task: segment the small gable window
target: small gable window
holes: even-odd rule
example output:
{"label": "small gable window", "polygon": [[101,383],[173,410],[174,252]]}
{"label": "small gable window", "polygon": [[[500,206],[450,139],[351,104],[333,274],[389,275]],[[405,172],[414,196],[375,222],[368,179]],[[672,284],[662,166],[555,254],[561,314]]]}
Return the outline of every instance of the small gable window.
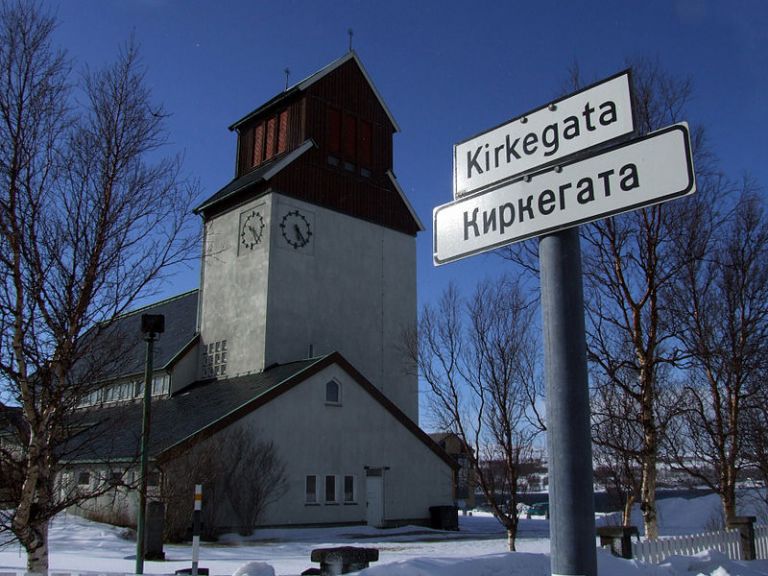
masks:
{"label": "small gable window", "polygon": [[326,404],[341,405],[341,387],[339,383],[334,380],[331,380],[326,383],[325,398]]}

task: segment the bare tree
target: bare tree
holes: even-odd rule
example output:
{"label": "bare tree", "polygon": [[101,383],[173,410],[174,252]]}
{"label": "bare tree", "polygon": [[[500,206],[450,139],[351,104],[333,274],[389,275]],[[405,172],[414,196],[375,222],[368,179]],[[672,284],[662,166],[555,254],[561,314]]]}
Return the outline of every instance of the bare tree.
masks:
{"label": "bare tree", "polygon": [[195,447],[185,454],[160,466],[163,476],[161,498],[166,505],[166,537],[173,541],[179,541],[187,537],[193,510],[193,497],[195,484],[202,484],[204,493],[203,509],[205,536],[212,539],[221,528],[235,528],[243,535],[248,535],[256,528],[266,508],[285,494],[287,483],[285,467],[274,444],[260,439],[251,431],[241,427],[229,429],[217,437]]}
{"label": "bare tree", "polygon": [[522,484],[521,465],[532,460],[537,438],[545,427],[539,411],[542,391],[536,367],[537,351],[536,323],[533,318],[535,309],[524,297],[519,284],[503,278],[496,281],[479,284],[471,300],[465,303],[453,285],[447,289],[436,307],[426,306],[421,315],[417,334],[408,339],[410,354],[429,388],[433,411],[439,426],[456,434],[470,449],[469,457],[476,479],[495,515],[507,529],[510,550],[514,550],[518,524],[517,507]]}
{"label": "bare tree", "polygon": [[762,393],[768,347],[768,224],[763,203],[750,181],[743,182],[743,192],[734,210],[724,222],[709,232],[704,226],[697,226],[695,233],[700,240],[681,245],[699,251],[683,257],[685,267],[676,284],[675,317],[680,329],[679,337],[689,360],[683,400],[686,407],[677,442],[671,445],[679,466],[715,491],[720,497],[726,522],[731,522],[737,513],[736,486],[740,472],[750,459],[744,440],[761,432],[748,430],[751,412],[758,408],[764,399]]}
{"label": "bare tree", "polygon": [[287,489],[285,467],[273,443],[257,439],[243,428],[230,431],[226,436],[224,442],[227,447],[226,454],[220,453],[223,473],[221,479],[223,490],[238,520],[238,530],[241,535],[248,535],[255,529],[267,506],[282,497]]}
{"label": "bare tree", "polygon": [[61,448],[79,432],[75,409],[86,387],[103,373],[107,356],[92,349],[95,336],[155,285],[169,266],[191,256],[197,233],[190,233],[191,203],[196,191],[180,179],[180,159],[162,156],[164,113],[146,88],[136,46],[128,44],[114,64],[102,70],[82,72],[80,84],[75,82],[66,55],[51,44],[55,22],[37,3],[4,3],[0,9],[0,283],[0,384],[3,403],[18,406],[19,416],[6,428],[13,450],[1,452],[0,468],[13,467],[22,481],[12,513],[3,518],[3,529],[10,531],[26,549],[30,572],[45,573],[48,568],[47,523],[58,512],[86,494],[56,490]]}
{"label": "bare tree", "polygon": [[609,494],[614,494],[622,508],[622,525],[629,526],[631,522],[631,511],[639,496],[641,484],[640,477],[642,446],[642,435],[637,421],[626,417],[633,412],[633,399],[623,393],[622,389],[608,383],[593,383],[594,389],[592,400],[592,434],[594,445],[593,455],[596,481],[602,483]]}

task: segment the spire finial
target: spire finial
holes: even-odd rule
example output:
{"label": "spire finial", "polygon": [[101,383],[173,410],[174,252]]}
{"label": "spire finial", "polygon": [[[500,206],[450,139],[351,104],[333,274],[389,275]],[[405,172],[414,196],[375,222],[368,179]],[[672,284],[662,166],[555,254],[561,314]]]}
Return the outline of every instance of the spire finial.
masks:
{"label": "spire finial", "polygon": [[284,70],[285,76],[285,90],[287,91],[289,86],[289,82],[290,70],[287,66]]}
{"label": "spire finial", "polygon": [[348,28],[347,33],[348,33],[349,41],[349,52],[352,52],[353,48],[352,44],[353,40],[354,32],[352,28]]}

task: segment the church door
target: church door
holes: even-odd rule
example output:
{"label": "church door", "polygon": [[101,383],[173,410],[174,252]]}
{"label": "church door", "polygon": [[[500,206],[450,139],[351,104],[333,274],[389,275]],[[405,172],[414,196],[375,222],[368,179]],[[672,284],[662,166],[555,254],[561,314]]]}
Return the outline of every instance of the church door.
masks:
{"label": "church door", "polygon": [[369,526],[378,527],[383,527],[384,506],[383,493],[383,471],[380,469],[368,469],[366,476],[366,521]]}

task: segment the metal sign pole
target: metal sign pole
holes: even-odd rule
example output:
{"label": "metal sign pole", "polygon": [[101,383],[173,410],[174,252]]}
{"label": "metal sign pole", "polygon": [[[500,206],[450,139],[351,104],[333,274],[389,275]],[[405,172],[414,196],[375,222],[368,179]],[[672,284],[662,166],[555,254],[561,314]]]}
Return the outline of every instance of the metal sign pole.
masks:
{"label": "metal sign pole", "polygon": [[193,523],[192,559],[191,576],[198,576],[198,568],[201,526],[202,487],[201,484],[196,484],[195,487],[194,500]]}
{"label": "metal sign pole", "polygon": [[578,226],[540,238],[539,251],[545,354],[550,513],[551,576],[597,576],[589,394],[587,371],[581,258]]}

